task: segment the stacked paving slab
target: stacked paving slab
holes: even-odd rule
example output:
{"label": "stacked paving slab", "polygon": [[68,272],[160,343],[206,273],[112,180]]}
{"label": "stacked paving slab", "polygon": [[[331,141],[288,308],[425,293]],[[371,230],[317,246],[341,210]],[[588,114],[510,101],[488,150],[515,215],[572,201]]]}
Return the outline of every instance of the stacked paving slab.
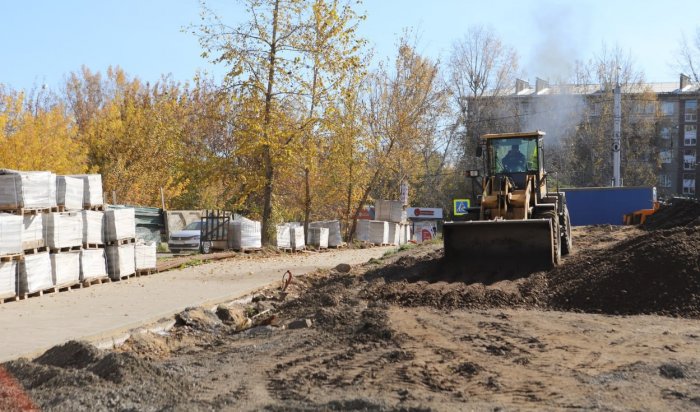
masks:
{"label": "stacked paving slab", "polygon": [[303,224],[296,222],[291,222],[289,223],[285,223],[277,226],[276,244],[278,249],[284,251],[300,251],[305,249],[306,245]]}
{"label": "stacked paving slab", "polygon": [[110,279],[120,280],[135,274],[138,268],[155,271],[155,243],[135,245],[135,217],[133,208],[104,210],[101,174],[58,176],[48,171],[20,171],[0,169],[0,302],[41,295],[48,292],[101,283]]}
{"label": "stacked paving slab", "polygon": [[375,220],[358,220],[356,228],[356,238],[361,241],[377,245],[401,245],[406,243],[410,238],[410,227],[408,223],[406,210],[402,202],[391,200],[377,200],[375,203]]}

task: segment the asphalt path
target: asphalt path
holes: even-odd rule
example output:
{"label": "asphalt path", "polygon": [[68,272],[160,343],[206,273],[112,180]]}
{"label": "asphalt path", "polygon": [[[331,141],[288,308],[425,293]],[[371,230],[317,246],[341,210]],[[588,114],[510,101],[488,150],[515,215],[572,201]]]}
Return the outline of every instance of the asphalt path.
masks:
{"label": "asphalt path", "polygon": [[0,341],[0,362],[22,357],[34,357],[53,346],[74,339],[83,339],[94,342],[104,342],[141,326],[155,323],[191,306],[214,305],[242,297],[274,282],[280,282],[284,272],[289,269],[296,276],[311,272],[319,268],[331,268],[341,263],[358,264],[380,256],[396,247],[379,247],[367,249],[346,249],[334,250],[323,253],[307,253],[259,258],[252,255],[233,258],[141,277],[36,297],[0,305],[0,323],[2,330]]}

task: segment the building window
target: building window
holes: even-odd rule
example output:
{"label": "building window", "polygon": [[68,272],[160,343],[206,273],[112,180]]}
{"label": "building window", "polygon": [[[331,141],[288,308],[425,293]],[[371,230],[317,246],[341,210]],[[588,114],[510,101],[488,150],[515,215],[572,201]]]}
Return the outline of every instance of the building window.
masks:
{"label": "building window", "polygon": [[661,114],[664,116],[670,116],[674,114],[676,110],[676,102],[671,102],[665,101],[661,103]]}
{"label": "building window", "polygon": [[527,101],[524,101],[520,102],[520,114],[523,115],[529,115],[530,113],[530,103]]}
{"label": "building window", "polygon": [[684,170],[695,170],[696,166],[696,151],[693,149],[686,149],[684,150],[683,161],[683,166]]}
{"label": "building window", "polygon": [[695,146],[697,141],[697,125],[685,125],[684,144],[686,146]]}
{"label": "building window", "polygon": [[672,183],[672,181],[669,175],[667,174],[662,174],[658,176],[658,185],[661,187],[667,188],[671,187]]}
{"label": "building window", "polygon": [[685,121],[688,122],[696,122],[697,120],[697,100],[688,100],[686,101],[685,102]]}
{"label": "building window", "polygon": [[659,158],[662,164],[670,164],[672,161],[673,156],[672,155],[672,151],[670,150],[661,150],[659,153]]}
{"label": "building window", "polygon": [[691,174],[685,174],[683,177],[683,184],[682,193],[686,195],[695,195],[695,176]]}
{"label": "building window", "polygon": [[660,137],[665,140],[667,140],[671,138],[671,128],[669,127],[662,127],[660,130]]}

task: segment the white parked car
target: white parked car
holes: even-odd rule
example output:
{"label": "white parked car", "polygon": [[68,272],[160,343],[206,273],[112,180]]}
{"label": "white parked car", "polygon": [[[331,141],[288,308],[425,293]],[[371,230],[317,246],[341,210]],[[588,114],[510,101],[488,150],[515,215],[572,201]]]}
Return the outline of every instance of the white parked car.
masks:
{"label": "white parked car", "polygon": [[172,253],[179,253],[182,251],[200,251],[200,240],[202,221],[197,221],[189,224],[182,230],[170,234],[168,245],[169,248]]}

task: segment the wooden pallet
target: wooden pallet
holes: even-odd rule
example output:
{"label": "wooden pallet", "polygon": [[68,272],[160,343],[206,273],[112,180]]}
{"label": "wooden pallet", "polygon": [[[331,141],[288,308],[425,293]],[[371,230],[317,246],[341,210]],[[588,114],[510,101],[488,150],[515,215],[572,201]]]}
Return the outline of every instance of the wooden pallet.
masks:
{"label": "wooden pallet", "polygon": [[105,205],[83,205],[83,209],[85,210],[96,211],[105,211]]}
{"label": "wooden pallet", "polygon": [[12,302],[19,300],[19,296],[16,294],[12,294],[10,295],[6,295],[2,297],[0,297],[0,304],[2,304]]}
{"label": "wooden pallet", "polygon": [[22,300],[35,297],[39,297],[41,296],[55,293],[59,291],[55,286],[52,286],[52,287],[30,293],[25,292],[19,294],[19,299]]}
{"label": "wooden pallet", "polygon": [[339,245],[332,246],[330,245],[327,247],[330,249],[335,249],[346,248],[348,243],[344,242]]}
{"label": "wooden pallet", "polygon": [[105,283],[109,283],[113,280],[107,276],[104,277],[94,278],[82,281],[82,287],[85,287],[83,288],[89,287],[93,285],[97,285]]}
{"label": "wooden pallet", "polygon": [[85,249],[91,250],[98,249],[104,249],[105,245],[104,244],[90,243],[83,243],[82,248]]}
{"label": "wooden pallet", "polygon": [[0,205],[0,212],[12,214],[21,216],[30,215],[37,215],[43,213],[47,213],[56,212],[60,211],[58,207],[42,208],[19,208],[4,206]]}
{"label": "wooden pallet", "polygon": [[135,238],[129,238],[125,239],[122,239],[114,241],[106,242],[104,243],[108,246],[115,246],[126,245],[135,243]]}
{"label": "wooden pallet", "polygon": [[249,253],[258,252],[262,250],[262,248],[243,248],[239,249],[231,249],[234,251],[238,253]]}
{"label": "wooden pallet", "polygon": [[0,262],[20,261],[23,257],[23,254],[19,253],[20,254],[10,254],[2,256],[0,256]]}
{"label": "wooden pallet", "polygon": [[39,253],[43,253],[48,251],[48,247],[44,246],[43,246],[41,247],[40,247],[25,249],[24,252],[25,255],[30,255]]}
{"label": "wooden pallet", "polygon": [[109,278],[113,281],[111,282],[116,282],[126,280],[132,277],[136,277],[136,273],[132,273],[132,274],[120,276],[119,278]]}
{"label": "wooden pallet", "polygon": [[153,268],[148,268],[150,269],[139,269],[137,270],[135,275],[136,277],[145,276],[151,275],[157,273],[157,269]]}
{"label": "wooden pallet", "polygon": [[72,246],[68,247],[56,248],[51,248],[50,251],[53,254],[59,253],[63,253],[79,251],[81,250],[82,246]]}
{"label": "wooden pallet", "polygon": [[75,281],[68,283],[54,286],[54,290],[55,288],[57,292],[65,292],[70,291],[74,289],[78,289],[82,288],[82,283],[79,281]]}

